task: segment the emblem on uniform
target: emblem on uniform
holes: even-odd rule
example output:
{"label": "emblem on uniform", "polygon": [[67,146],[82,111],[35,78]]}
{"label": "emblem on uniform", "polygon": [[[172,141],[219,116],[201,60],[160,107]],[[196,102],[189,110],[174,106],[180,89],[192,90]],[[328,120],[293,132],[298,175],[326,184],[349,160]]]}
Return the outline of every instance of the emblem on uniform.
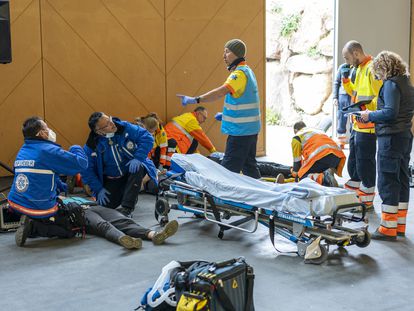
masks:
{"label": "emblem on uniform", "polygon": [[126,145],[126,148],[129,150],[133,150],[135,146],[135,145],[132,141],[128,141]]}
{"label": "emblem on uniform", "polygon": [[27,176],[23,174],[18,174],[16,178],[15,183],[16,190],[19,192],[24,192],[28,189],[29,183],[28,177]]}
{"label": "emblem on uniform", "polygon": [[237,80],[238,76],[237,78],[237,75],[233,74],[231,77],[232,80]]}

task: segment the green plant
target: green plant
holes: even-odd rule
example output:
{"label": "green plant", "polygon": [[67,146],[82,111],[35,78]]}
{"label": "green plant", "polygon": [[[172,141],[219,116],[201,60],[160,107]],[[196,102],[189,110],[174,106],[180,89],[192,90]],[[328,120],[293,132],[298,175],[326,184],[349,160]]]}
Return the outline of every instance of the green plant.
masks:
{"label": "green plant", "polygon": [[281,121],[281,116],[280,112],[276,111],[275,110],[271,108],[267,108],[266,111],[266,124],[269,125],[279,125]]}
{"label": "green plant", "polygon": [[313,46],[308,49],[307,54],[310,57],[315,58],[321,56],[321,52],[320,51],[317,47],[318,46]]}
{"label": "green plant", "polygon": [[297,31],[299,27],[301,19],[301,15],[299,14],[289,14],[291,15],[287,15],[283,16],[282,21],[282,25],[280,34],[284,37],[288,37],[293,33]]}

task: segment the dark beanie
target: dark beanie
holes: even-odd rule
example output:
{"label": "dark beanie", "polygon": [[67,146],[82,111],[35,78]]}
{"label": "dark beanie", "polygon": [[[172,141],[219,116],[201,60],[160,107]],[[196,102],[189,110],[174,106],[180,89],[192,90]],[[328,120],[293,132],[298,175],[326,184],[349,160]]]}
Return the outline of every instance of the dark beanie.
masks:
{"label": "dark beanie", "polygon": [[242,40],[238,39],[232,39],[226,43],[224,47],[229,49],[232,52],[238,57],[241,58],[241,57],[245,57],[246,53],[246,46],[244,42]]}

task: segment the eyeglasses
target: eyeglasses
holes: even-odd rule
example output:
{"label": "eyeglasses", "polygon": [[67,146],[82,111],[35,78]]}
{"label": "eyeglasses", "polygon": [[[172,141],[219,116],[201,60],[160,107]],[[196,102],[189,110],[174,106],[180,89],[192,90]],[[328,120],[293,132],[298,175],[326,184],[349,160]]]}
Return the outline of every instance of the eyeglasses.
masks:
{"label": "eyeglasses", "polygon": [[111,126],[112,126],[113,122],[112,121],[112,116],[109,116],[109,118],[105,126],[99,127],[101,128],[96,129],[96,131],[101,131]]}

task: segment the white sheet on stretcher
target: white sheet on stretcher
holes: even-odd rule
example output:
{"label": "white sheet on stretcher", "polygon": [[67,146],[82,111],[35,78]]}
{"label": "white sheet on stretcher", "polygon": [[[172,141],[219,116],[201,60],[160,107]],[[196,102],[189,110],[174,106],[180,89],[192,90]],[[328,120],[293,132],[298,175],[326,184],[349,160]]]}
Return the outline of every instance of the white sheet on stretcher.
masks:
{"label": "white sheet on stretcher", "polygon": [[188,184],[200,188],[221,199],[235,202],[244,203],[251,206],[287,212],[304,217],[309,215],[318,216],[331,215],[338,205],[354,203],[359,202],[354,192],[345,189],[328,187],[322,186],[308,178],[303,179],[298,183],[277,184],[258,180],[239,174],[233,173],[211,160],[199,154],[184,155],[180,154],[174,154],[171,160],[185,171],[185,178]]}

